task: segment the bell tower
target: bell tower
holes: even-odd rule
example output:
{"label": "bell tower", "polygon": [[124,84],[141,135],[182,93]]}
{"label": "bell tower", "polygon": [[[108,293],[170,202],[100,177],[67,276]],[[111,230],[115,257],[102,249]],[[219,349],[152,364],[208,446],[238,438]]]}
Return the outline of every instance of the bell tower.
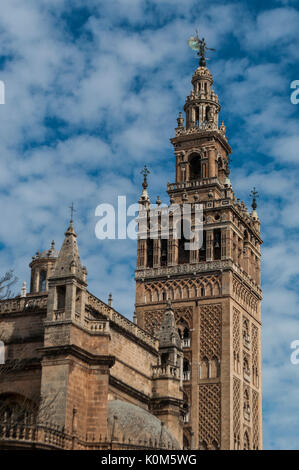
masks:
{"label": "bell tower", "polygon": [[[206,450],[223,449],[262,449],[261,325],[260,236],[260,223],[257,212],[257,193],[254,188],[251,214],[243,202],[236,198],[229,177],[229,156],[231,152],[223,122],[219,125],[220,103],[212,87],[213,79],[205,61],[206,43],[197,37],[192,38],[200,53],[200,63],[192,78],[192,89],[184,105],[185,118],[179,113],[175,135],[171,140],[174,148],[176,167],[176,181],[168,184],[167,191],[171,202],[165,208],[158,197],[156,206],[151,205],[147,190],[147,172],[144,177],[143,194],[139,201],[141,210],[136,276],[136,315],[138,325],[153,334],[158,335],[167,303],[171,301],[177,328],[181,336],[183,348],[184,431],[184,447]],[[172,208],[178,209],[183,224],[183,206],[190,207],[192,231],[203,230],[200,246],[195,249],[187,250],[184,230],[177,238]],[[203,211],[203,220],[199,229],[195,222],[195,211],[199,205]],[[169,210],[169,222],[166,229],[163,225],[163,213]],[[153,231],[151,217],[154,212],[156,224]]]}

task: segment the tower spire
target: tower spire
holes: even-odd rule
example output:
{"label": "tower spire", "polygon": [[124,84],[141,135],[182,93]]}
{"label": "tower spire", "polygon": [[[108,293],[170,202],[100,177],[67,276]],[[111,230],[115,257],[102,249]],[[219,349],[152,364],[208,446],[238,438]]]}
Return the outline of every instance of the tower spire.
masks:
{"label": "tower spire", "polygon": [[[201,449],[229,449],[248,448],[260,449],[262,444],[261,369],[260,319],[261,282],[260,275],[260,222],[257,216],[257,192],[254,187],[252,194],[252,212],[250,216],[244,203],[236,199],[229,177],[229,157],[232,151],[225,134],[225,125],[219,120],[220,106],[217,96],[213,89],[213,77],[206,65],[206,41],[197,37],[189,39],[189,46],[199,54],[200,62],[193,75],[191,91],[187,97],[184,108],[185,114],[178,114],[175,136],[171,139],[174,149],[176,170],[174,182],[168,183],[167,189],[170,200],[167,224],[163,223],[162,214],[158,214],[154,238],[148,228],[148,221],[151,215],[150,208],[145,205],[140,222],[136,276],[136,313],[138,326],[145,329],[150,333],[158,331],[160,365],[155,371],[157,401],[152,408],[162,416],[160,404],[165,395],[167,374],[175,376],[179,353],[179,339],[183,339],[183,350],[182,385],[185,391],[183,409],[185,421],[183,429],[186,446]],[[201,241],[199,249],[187,248],[187,238],[195,240],[198,233]],[[244,414],[242,394],[246,392],[250,398],[251,411]],[[172,305],[165,306],[167,299],[172,299]],[[188,208],[188,233],[185,225]],[[172,402],[168,405],[173,416]],[[188,412],[192,410],[190,423]],[[195,432],[193,444],[191,432]],[[228,411],[223,415],[224,406]],[[201,206],[202,214],[197,211]]]}
{"label": "tower spire", "polygon": [[[77,278],[84,282],[86,281],[86,268],[82,266],[81,262],[78,248],[77,243],[77,235],[75,231],[72,218],[71,219],[68,228],[65,233],[65,238],[57,259],[54,270],[53,277],[66,277],[70,275],[76,275]],[[73,208],[72,212],[71,217],[73,217]]]}
{"label": "tower spire", "polygon": [[150,203],[150,199],[147,191],[148,185],[147,178],[150,173],[150,172],[145,164],[144,167],[141,171],[140,173],[143,175],[144,179],[142,184],[143,190],[141,196],[139,200],[139,204],[144,204],[146,205]]}

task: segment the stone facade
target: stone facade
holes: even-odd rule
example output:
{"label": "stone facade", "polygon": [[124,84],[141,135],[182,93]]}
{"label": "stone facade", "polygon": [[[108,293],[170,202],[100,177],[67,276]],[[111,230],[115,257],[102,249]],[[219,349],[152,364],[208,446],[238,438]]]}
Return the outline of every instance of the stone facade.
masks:
{"label": "stone facade", "polygon": [[[225,126],[218,122],[220,106],[217,96],[212,89],[212,74],[202,64],[195,72],[192,79],[193,88],[185,103],[186,123],[180,113],[173,143],[176,160],[176,181],[167,187],[173,214],[169,221],[170,237],[166,238],[162,218],[163,208],[159,197],[156,204],[157,224],[154,238],[149,236],[148,220],[152,207],[148,193],[147,173],[145,169],[142,195],[139,200],[140,211],[136,277],[136,309],[133,323],[113,309],[111,297],[107,304],[87,291],[87,270],[81,263],[73,221],[69,224],[61,250],[56,252],[53,241],[50,249],[36,255],[31,262],[31,286],[28,294],[22,289],[21,296],[0,302],[0,340],[5,343],[5,364],[0,367],[0,449],[83,449],[246,449],[262,449],[261,354],[260,224],[256,209],[255,191],[250,215],[244,203],[236,199],[229,178],[229,156],[231,149],[225,134]],[[183,203],[191,209],[191,229],[199,233],[194,211],[200,203],[203,209],[203,239],[199,247],[187,251],[184,236],[177,238],[177,225],[184,227]]]}
{"label": "stone facade", "polygon": [[[165,220],[164,210],[159,197],[156,206],[151,205],[146,182],[140,202],[142,206],[138,246],[136,277],[136,313],[138,325],[153,334],[161,324],[167,300],[171,300],[177,324],[183,333],[184,364],[183,368],[185,421],[184,428],[184,446],[190,447],[192,437],[194,447],[201,449],[262,449],[261,360],[261,329],[260,244],[260,224],[256,209],[256,192],[254,191],[251,215],[243,202],[236,198],[229,177],[229,156],[231,152],[224,124],[219,125],[218,119],[220,108],[219,100],[212,88],[213,78],[206,66],[200,65],[192,77],[193,88],[185,103],[186,123],[181,112],[177,120],[178,124],[172,140],[176,161],[176,181],[167,186],[170,202],[168,209],[169,219],[166,224],[171,235],[167,239],[164,232]],[[186,251],[183,237],[177,237],[177,226],[184,224],[183,204],[191,208],[191,229],[196,232],[195,210],[200,204],[203,211],[202,229],[203,233],[201,248]]]}
{"label": "stone facade", "polygon": [[[30,293],[0,303],[0,323],[1,339],[6,345],[5,364],[0,367],[0,449],[40,448],[87,449],[176,449],[182,447],[183,398],[181,362],[173,359],[181,356],[181,341],[178,335],[176,348],[169,348],[169,360],[165,360],[165,343],[130,321],[108,305],[88,292],[86,279],[87,271],[81,264],[74,227],[71,220],[60,252],[55,252],[52,244],[51,250],[36,255],[30,265],[33,274]],[[174,320],[163,329],[164,338],[171,334],[176,325]],[[164,316],[168,319],[172,311],[169,305]],[[47,274],[40,282],[42,272]]]}

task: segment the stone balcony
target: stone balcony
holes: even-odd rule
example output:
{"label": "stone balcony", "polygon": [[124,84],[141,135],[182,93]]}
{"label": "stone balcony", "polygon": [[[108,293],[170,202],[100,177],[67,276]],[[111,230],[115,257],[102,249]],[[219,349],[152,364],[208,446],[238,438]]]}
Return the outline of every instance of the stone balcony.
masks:
{"label": "stone balcony", "polygon": [[190,381],[191,377],[191,371],[184,371],[183,374],[183,380],[186,381]]}
{"label": "stone balcony", "polygon": [[182,340],[182,344],[183,348],[190,348],[191,344],[191,338],[185,338]]}
{"label": "stone balcony", "polygon": [[168,183],[168,188],[167,186],[168,191],[175,191],[189,189],[198,189],[201,187],[214,184],[218,184],[219,186],[219,181],[217,177],[212,177],[214,178],[204,178],[200,180],[197,180],[199,179],[184,182],[176,183]]}
{"label": "stone balcony", "polygon": [[147,332],[125,317],[93,295],[88,292],[87,307],[99,313],[105,317],[113,323],[153,348],[156,349],[158,348],[158,340]]}
{"label": "stone balcony", "polygon": [[171,377],[180,379],[180,371],[179,367],[168,364],[164,364],[166,365],[154,365],[152,366],[153,374],[153,378],[164,377]]}
{"label": "stone balcony", "polygon": [[186,128],[188,127],[177,127],[175,130],[175,137],[183,136],[201,133],[204,132],[216,132],[220,135],[227,141],[227,138],[225,134],[225,129],[220,127],[218,127],[217,123],[213,122],[202,122],[197,124],[192,127]]}
{"label": "stone balcony", "polygon": [[63,428],[51,424],[42,424],[28,425],[20,423],[16,423],[0,422],[0,450],[99,450],[133,450],[162,449],[166,450],[175,448],[170,442],[158,442],[155,440],[143,440],[136,436],[136,439],[128,438],[124,436],[120,439],[112,439],[106,436],[96,436],[90,433],[84,437],[76,433],[70,434],[66,433]]}
{"label": "stone balcony", "polygon": [[42,296],[19,297],[11,299],[0,301],[0,314],[15,312],[19,312],[35,310],[42,310],[47,308],[47,295],[40,295]]}

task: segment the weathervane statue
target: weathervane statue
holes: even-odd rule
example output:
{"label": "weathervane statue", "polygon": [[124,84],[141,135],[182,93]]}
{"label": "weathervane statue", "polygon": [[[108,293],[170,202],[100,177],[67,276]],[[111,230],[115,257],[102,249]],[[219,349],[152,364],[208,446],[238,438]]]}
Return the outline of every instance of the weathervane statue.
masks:
{"label": "weathervane statue", "polygon": [[206,50],[215,51],[215,49],[207,47],[206,43],[204,38],[200,39],[199,40],[198,32],[196,32],[196,36],[190,37],[188,41],[188,44],[191,49],[197,51],[197,54],[200,58],[200,66],[206,66]]}

